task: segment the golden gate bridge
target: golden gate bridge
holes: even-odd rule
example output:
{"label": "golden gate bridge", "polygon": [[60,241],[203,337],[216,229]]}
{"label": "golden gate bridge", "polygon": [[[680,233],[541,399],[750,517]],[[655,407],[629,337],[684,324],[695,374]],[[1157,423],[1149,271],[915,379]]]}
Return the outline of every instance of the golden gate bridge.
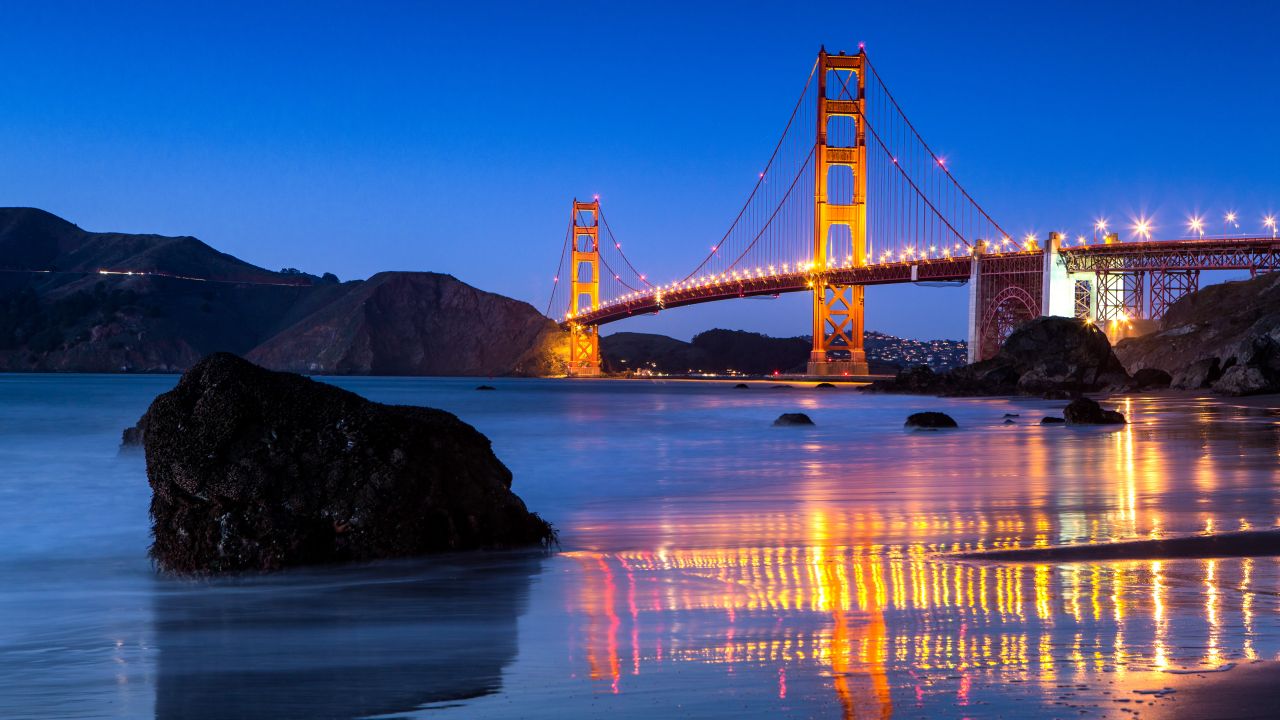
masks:
{"label": "golden gate bridge", "polygon": [[600,374],[599,327],[631,316],[705,302],[795,292],[812,294],[812,345],[807,374],[817,376],[858,376],[868,374],[863,344],[866,285],[939,282],[967,283],[969,300],[968,338],[970,362],[990,357],[1018,324],[1040,315],[1076,316],[1114,328],[1134,320],[1159,318],[1179,297],[1197,289],[1201,270],[1271,271],[1280,268],[1280,245],[1271,220],[1272,236],[1153,241],[1144,221],[1138,242],[1120,242],[1117,234],[1106,234],[1101,244],[1071,243],[1058,232],[1041,242],[1031,235],[1016,242],[953,176],[944,158],[935,153],[916,130],[861,47],[855,55],[820,53],[757,181],[723,235],[708,245],[690,271],[678,279],[656,285],[630,261],[609,225],[598,199],[574,201],[547,310],[570,335],[569,375],[587,376]]}

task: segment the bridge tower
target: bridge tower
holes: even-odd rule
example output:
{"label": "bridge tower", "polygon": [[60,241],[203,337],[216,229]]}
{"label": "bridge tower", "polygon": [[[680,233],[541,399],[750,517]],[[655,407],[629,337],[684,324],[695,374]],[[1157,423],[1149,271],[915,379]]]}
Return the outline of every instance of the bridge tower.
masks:
{"label": "bridge tower", "polygon": [[[830,55],[822,48],[818,57],[817,133],[814,153],[815,173],[815,195],[812,284],[813,302],[813,344],[808,369],[809,375],[866,375],[868,371],[864,348],[864,287],[860,285],[835,285],[826,280],[824,271],[828,264],[839,260],[831,251],[833,228],[846,228],[851,246],[848,254],[854,266],[866,266],[866,145],[864,113],[865,107],[865,53]],[[829,203],[828,186],[831,168],[848,167],[852,173],[852,201],[844,204]],[[837,122],[853,124],[852,132],[838,133],[847,140],[834,146],[828,144],[828,134],[833,118],[848,118]]]}
{"label": "bridge tower", "polygon": [[572,242],[569,321],[570,325],[570,354],[567,370],[567,375],[584,377],[601,375],[598,328],[594,325],[580,325],[575,320],[576,316],[599,308],[600,265],[599,244],[599,229],[600,219],[598,199],[581,203],[574,198],[571,222]]}

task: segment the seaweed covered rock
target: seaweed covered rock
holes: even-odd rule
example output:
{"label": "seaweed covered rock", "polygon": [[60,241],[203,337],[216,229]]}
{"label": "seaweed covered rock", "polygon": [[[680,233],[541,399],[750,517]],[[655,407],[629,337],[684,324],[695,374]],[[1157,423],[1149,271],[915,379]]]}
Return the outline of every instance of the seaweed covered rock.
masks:
{"label": "seaweed covered rock", "polygon": [[153,558],[165,570],[181,573],[270,570],[299,565],[411,556],[440,551],[521,546],[551,542],[554,532],[510,490],[512,475],[493,453],[488,438],[449,413],[431,408],[380,405],[341,389],[290,373],[268,371],[231,354],[219,353],[205,358],[187,371],[174,389],[157,397],[144,417],[147,473],[152,488]]}

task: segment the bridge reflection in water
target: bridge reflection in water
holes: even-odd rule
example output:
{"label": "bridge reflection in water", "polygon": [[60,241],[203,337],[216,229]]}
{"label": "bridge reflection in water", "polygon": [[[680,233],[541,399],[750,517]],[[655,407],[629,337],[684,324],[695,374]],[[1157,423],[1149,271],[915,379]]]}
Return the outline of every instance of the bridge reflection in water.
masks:
{"label": "bridge reflection in water", "polygon": [[[1031,703],[1097,705],[1109,687],[1122,702],[1149,701],[1134,689],[1158,689],[1178,676],[1153,672],[1216,668],[1228,662],[1276,658],[1280,647],[1274,621],[1280,562],[1273,558],[1050,564],[1002,564],[955,560],[947,555],[959,551],[1161,536],[1171,532],[1246,528],[1274,522],[1268,507],[1253,507],[1245,518],[1195,511],[1195,494],[1242,492],[1244,472],[1224,473],[1207,451],[1199,459],[1164,455],[1162,442],[1135,442],[1135,435],[1184,441],[1196,428],[1152,425],[1121,430],[1080,447],[1112,489],[1101,497],[1076,487],[1078,504],[1035,495],[1057,479],[1066,443],[1037,434],[1022,436],[1021,471],[1009,481],[1025,488],[1026,496],[974,498],[968,509],[943,510],[951,501],[894,500],[870,506],[822,500],[832,489],[816,470],[793,489],[798,509],[753,515],[726,498],[717,514],[672,512],[655,522],[663,543],[655,550],[569,552],[580,577],[570,589],[571,662],[599,693],[645,690],[644,674],[702,667],[772,682],[783,708],[789,695],[804,694],[794,707],[811,707],[824,692],[845,717],[885,717],[1007,701],[1012,693]],[[1214,443],[1209,426],[1219,418],[1205,414],[1201,440]],[[1257,436],[1274,445],[1273,434]]]}
{"label": "bridge reflection in water", "polygon": [[[689,663],[777,668],[777,696],[786,698],[788,670],[826,677],[847,717],[890,717],[896,701],[912,707],[969,703],[973,681],[1031,683],[1054,693],[1065,683],[1088,682],[1089,674],[1216,667],[1229,660],[1276,656],[1274,636],[1262,647],[1254,629],[1255,613],[1274,613],[1274,560],[1212,560],[1053,565],[963,564],[937,559],[926,546],[797,547],[600,554],[574,553],[585,579],[573,610],[582,617],[578,640],[589,677],[617,694],[627,690],[627,679],[655,666]],[[1269,585],[1260,594],[1254,578],[1259,563],[1266,565]]]}

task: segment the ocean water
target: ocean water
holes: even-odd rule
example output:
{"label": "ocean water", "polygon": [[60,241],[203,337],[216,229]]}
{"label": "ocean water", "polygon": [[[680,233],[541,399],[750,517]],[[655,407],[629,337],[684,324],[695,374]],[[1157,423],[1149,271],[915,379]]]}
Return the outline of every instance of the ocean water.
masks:
{"label": "ocean water", "polygon": [[[1055,564],[994,564],[950,557],[961,550],[1072,543],[1273,526],[1280,522],[1280,415],[1266,398],[1247,402],[1174,395],[1112,399],[1132,422],[1120,429],[1036,425],[1064,403],[1029,399],[944,400],[752,383],[750,390],[699,382],[493,380],[496,392],[475,392],[475,379],[330,378],[373,400],[448,409],[487,434],[515,475],[514,490],[561,531],[559,551],[471,554],[203,581],[158,576],[147,560],[149,491],[140,452],[118,453],[119,436],[176,377],[0,374],[0,718],[196,718],[1101,717],[1148,707],[1186,671],[1220,669],[1280,654],[1280,561],[1275,558]],[[907,413],[946,410],[963,426],[954,432],[908,432],[901,427]],[[816,426],[773,428],[772,419],[791,410],[808,413]]]}

